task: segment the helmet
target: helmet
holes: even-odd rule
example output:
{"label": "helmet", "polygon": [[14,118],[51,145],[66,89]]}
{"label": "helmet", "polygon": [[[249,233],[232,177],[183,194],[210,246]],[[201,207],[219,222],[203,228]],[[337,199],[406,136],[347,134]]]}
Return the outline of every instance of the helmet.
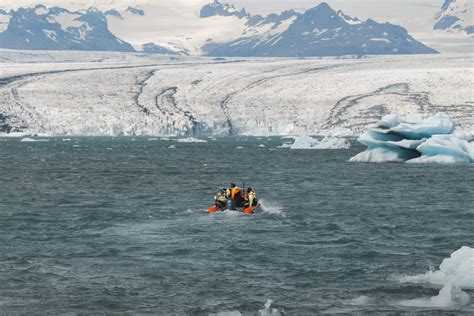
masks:
{"label": "helmet", "polygon": [[236,184],[235,183],[231,183],[231,188],[235,188],[236,186]]}

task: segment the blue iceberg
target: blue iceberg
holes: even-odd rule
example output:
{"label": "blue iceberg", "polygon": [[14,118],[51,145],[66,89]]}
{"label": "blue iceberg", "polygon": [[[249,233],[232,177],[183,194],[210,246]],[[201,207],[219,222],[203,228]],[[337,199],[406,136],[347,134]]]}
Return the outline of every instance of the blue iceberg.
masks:
{"label": "blue iceberg", "polygon": [[398,162],[421,163],[474,163],[474,149],[473,136],[468,133],[455,131],[455,125],[448,115],[441,113],[432,116],[421,114],[412,114],[405,116],[400,116],[393,114],[383,117],[376,126],[369,129],[359,137],[358,141],[367,146],[367,150],[351,158],[351,162]]}

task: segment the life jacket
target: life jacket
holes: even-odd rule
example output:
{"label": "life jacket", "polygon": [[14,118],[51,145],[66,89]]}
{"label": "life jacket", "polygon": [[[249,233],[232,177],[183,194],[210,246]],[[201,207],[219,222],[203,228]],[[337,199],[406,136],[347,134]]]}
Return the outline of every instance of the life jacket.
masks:
{"label": "life jacket", "polygon": [[231,196],[232,200],[235,200],[237,196],[237,195],[242,193],[242,189],[238,188],[235,188],[231,189]]}

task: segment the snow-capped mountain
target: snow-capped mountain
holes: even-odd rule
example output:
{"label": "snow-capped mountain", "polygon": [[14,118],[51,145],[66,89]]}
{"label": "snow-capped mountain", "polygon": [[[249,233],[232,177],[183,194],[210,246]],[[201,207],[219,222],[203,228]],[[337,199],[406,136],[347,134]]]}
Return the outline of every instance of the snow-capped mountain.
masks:
{"label": "snow-capped mountain", "polygon": [[325,56],[383,54],[404,54],[437,53],[432,49],[427,47],[410,36],[404,28],[387,23],[381,24],[371,20],[363,21],[332,9],[329,5],[323,3],[303,13],[292,10],[265,16],[249,14],[245,9],[237,9],[234,5],[216,0],[203,6],[190,17],[198,27],[189,29],[188,34],[168,35],[156,22],[162,8],[152,1],[144,0],[129,1],[103,0],[97,2],[99,8],[79,9],[70,9],[77,0],[69,0],[72,4],[67,8],[56,6],[50,7],[39,5],[0,11],[0,48],[19,49],[65,50],[134,51],[162,54],[221,56],[274,56],[283,57],[306,56]]}
{"label": "snow-capped mountain", "polygon": [[[383,54],[411,54],[436,53],[436,51],[415,40],[404,28],[388,23],[381,24],[370,19],[364,22],[346,15],[340,11],[336,12],[326,3],[322,3],[302,14],[293,13],[281,14],[274,23],[264,19],[259,20],[248,16],[243,17],[250,21],[246,24],[252,28],[243,33],[241,37],[225,43],[208,43],[204,46],[204,50],[208,55],[217,56],[271,56],[275,57],[294,56],[325,56]],[[222,10],[214,10],[220,14]],[[215,6],[218,2],[216,1],[212,4]],[[255,19],[254,23],[249,22]]]}
{"label": "snow-capped mountain", "polygon": [[214,0],[214,2],[206,5],[201,9],[200,14],[200,18],[205,18],[213,16],[234,16],[239,18],[248,17],[249,15],[245,9],[238,11],[234,5],[226,3],[221,3],[217,0]]}
{"label": "snow-capped mountain", "polygon": [[460,31],[469,34],[474,34],[473,8],[473,4],[472,0],[445,0],[441,10],[436,17],[436,23],[434,26],[434,30],[456,31]]}
{"label": "snow-capped mountain", "polygon": [[11,10],[4,20],[8,19],[8,23],[2,27],[3,31],[0,34],[0,48],[17,49],[54,50],[80,50],[103,51],[134,51],[133,47],[129,44],[119,39],[109,31],[106,18],[102,12],[93,8],[87,10],[72,12],[66,9],[58,7],[47,8],[41,4],[31,8],[20,8],[16,10]]}

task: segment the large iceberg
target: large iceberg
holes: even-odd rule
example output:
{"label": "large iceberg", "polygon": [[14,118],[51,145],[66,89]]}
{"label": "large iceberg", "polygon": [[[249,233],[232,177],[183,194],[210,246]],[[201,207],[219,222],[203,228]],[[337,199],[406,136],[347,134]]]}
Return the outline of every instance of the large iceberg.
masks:
{"label": "large iceberg", "polygon": [[445,113],[439,113],[433,116],[422,114],[412,114],[405,116],[400,116],[393,114],[383,117],[376,126],[368,129],[364,134],[359,137],[358,141],[367,147],[367,150],[351,158],[351,162],[399,162],[422,163],[474,163],[474,146],[472,133],[456,132],[454,123]]}

